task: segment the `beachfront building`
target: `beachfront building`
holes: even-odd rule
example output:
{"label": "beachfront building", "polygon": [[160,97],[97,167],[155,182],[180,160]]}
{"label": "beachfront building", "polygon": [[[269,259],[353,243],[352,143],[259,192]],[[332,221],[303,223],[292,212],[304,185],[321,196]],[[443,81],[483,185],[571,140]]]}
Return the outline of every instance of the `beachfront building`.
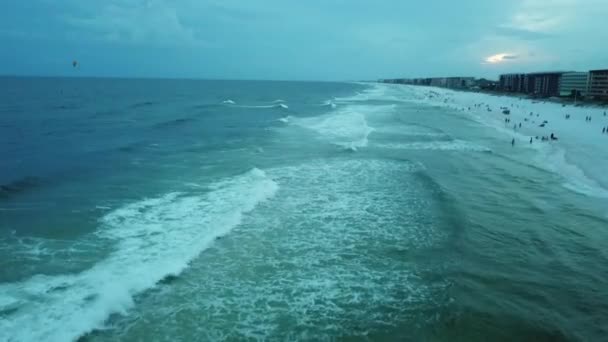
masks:
{"label": "beachfront building", "polygon": [[482,78],[474,81],[472,89],[487,90],[493,91],[497,89],[498,83],[499,82]]}
{"label": "beachfront building", "polygon": [[471,77],[449,77],[447,78],[446,79],[446,86],[447,88],[456,89],[467,89],[474,85],[475,78]]}
{"label": "beachfront building", "polygon": [[559,96],[569,96],[573,95],[580,96],[586,96],[588,90],[589,72],[567,72],[562,74],[559,89]]}
{"label": "beachfront building", "polygon": [[383,83],[400,84],[408,84],[409,79],[400,78],[402,79],[386,79],[380,81]]}
{"label": "beachfront building", "polygon": [[429,86],[431,83],[431,79],[429,78],[417,78],[413,80],[413,84],[418,85]]}
{"label": "beachfront building", "polygon": [[603,70],[591,70],[589,73],[589,80],[588,95],[596,99],[603,99],[608,100],[608,68]]}
{"label": "beachfront building", "polygon": [[447,85],[447,79],[443,77],[439,78],[431,78],[430,86],[439,87],[446,87]]}
{"label": "beachfront building", "polygon": [[561,77],[564,72],[558,71],[556,72],[540,72],[527,74],[527,79],[525,79],[525,86],[523,87],[526,93],[530,93],[539,96],[547,97],[554,96],[558,96],[560,91],[560,83]]}
{"label": "beachfront building", "polygon": [[536,75],[534,74],[526,74],[524,77],[522,87],[522,92],[528,94],[534,94],[535,92],[535,87]]}
{"label": "beachfront building", "polygon": [[525,74],[515,73],[517,74],[504,74],[500,75],[499,82],[499,89],[504,91],[511,92],[524,92],[524,80],[526,76]]}

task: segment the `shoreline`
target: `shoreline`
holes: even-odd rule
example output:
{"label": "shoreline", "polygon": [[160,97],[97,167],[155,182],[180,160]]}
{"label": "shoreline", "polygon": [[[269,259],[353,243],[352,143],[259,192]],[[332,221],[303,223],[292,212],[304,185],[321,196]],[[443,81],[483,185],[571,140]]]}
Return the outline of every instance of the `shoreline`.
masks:
{"label": "shoreline", "polygon": [[[417,88],[426,88],[446,90],[465,93],[483,94],[498,97],[506,97],[529,100],[535,103],[545,103],[547,102],[560,104],[564,107],[572,106],[573,107],[581,107],[605,109],[608,110],[608,101],[577,100],[576,105],[573,99],[566,97],[536,97],[528,94],[503,92],[499,91],[481,90],[459,89],[424,85],[398,84],[400,85],[409,86]],[[377,82],[383,84],[387,83]]]}
{"label": "shoreline", "polygon": [[[583,105],[577,106],[566,106],[557,101],[540,101],[522,96],[509,96],[502,94],[489,94],[484,92],[458,91],[446,88],[417,86],[411,86],[413,92],[420,102],[454,109],[459,112],[465,112],[472,116],[477,122],[495,129],[509,137],[508,142],[514,138],[517,146],[534,148],[540,152],[540,166],[563,177],[564,183],[576,192],[608,200],[608,183],[603,176],[605,172],[603,165],[608,165],[608,155],[605,149],[608,136],[603,129],[608,128],[608,110],[604,107]],[[536,137],[549,137],[553,132],[560,143],[541,144]],[[511,109],[509,115],[501,112],[504,107]],[[509,101],[509,99],[518,99],[521,101]],[[428,97],[430,92],[434,93],[432,97]],[[532,136],[532,143],[527,143]]]}

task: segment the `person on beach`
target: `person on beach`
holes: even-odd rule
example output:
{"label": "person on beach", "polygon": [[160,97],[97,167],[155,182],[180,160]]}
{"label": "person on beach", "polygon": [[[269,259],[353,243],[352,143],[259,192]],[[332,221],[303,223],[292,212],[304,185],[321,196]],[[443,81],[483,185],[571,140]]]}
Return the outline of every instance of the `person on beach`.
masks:
{"label": "person on beach", "polygon": [[514,146],[515,142],[515,141],[514,137],[511,142],[512,146]]}
{"label": "person on beach", "polygon": [[521,121],[519,124],[519,128],[523,127],[522,126]]}
{"label": "person on beach", "polygon": [[603,135],[606,131],[606,127],[603,127],[602,132]]}
{"label": "person on beach", "polygon": [[529,143],[532,144],[533,143],[533,139],[531,136]]}

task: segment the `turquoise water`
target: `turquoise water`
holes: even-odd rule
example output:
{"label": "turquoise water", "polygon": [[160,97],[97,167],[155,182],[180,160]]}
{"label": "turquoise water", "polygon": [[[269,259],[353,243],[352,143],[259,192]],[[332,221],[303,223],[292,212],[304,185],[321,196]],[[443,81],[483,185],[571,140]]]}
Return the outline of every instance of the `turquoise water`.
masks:
{"label": "turquoise water", "polygon": [[607,332],[603,321],[608,313],[606,198],[585,195],[564,186],[564,176],[537,165],[538,150],[510,146],[510,138],[466,112],[416,102],[398,88],[371,84],[280,82],[0,78],[0,154],[3,160],[0,179],[0,341],[99,341],[288,340],[536,341],[603,340]]}

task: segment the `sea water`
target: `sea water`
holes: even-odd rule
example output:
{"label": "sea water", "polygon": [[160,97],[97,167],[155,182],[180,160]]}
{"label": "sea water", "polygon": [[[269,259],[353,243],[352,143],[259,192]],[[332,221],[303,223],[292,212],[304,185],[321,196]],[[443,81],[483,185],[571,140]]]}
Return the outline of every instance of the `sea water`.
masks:
{"label": "sea water", "polygon": [[[540,129],[527,120],[520,131],[504,126],[498,107],[516,101],[511,98],[411,87],[354,83],[21,78],[1,78],[0,87],[0,341],[109,341],[314,340],[511,341],[602,340],[607,332],[603,321],[608,313],[607,259],[608,221],[605,177],[608,138],[577,118],[564,125],[561,109],[525,100],[514,105],[512,117],[522,121],[530,110],[542,111],[562,139],[558,142],[526,141]],[[608,124],[600,109],[583,109],[594,113],[594,125]]]}

